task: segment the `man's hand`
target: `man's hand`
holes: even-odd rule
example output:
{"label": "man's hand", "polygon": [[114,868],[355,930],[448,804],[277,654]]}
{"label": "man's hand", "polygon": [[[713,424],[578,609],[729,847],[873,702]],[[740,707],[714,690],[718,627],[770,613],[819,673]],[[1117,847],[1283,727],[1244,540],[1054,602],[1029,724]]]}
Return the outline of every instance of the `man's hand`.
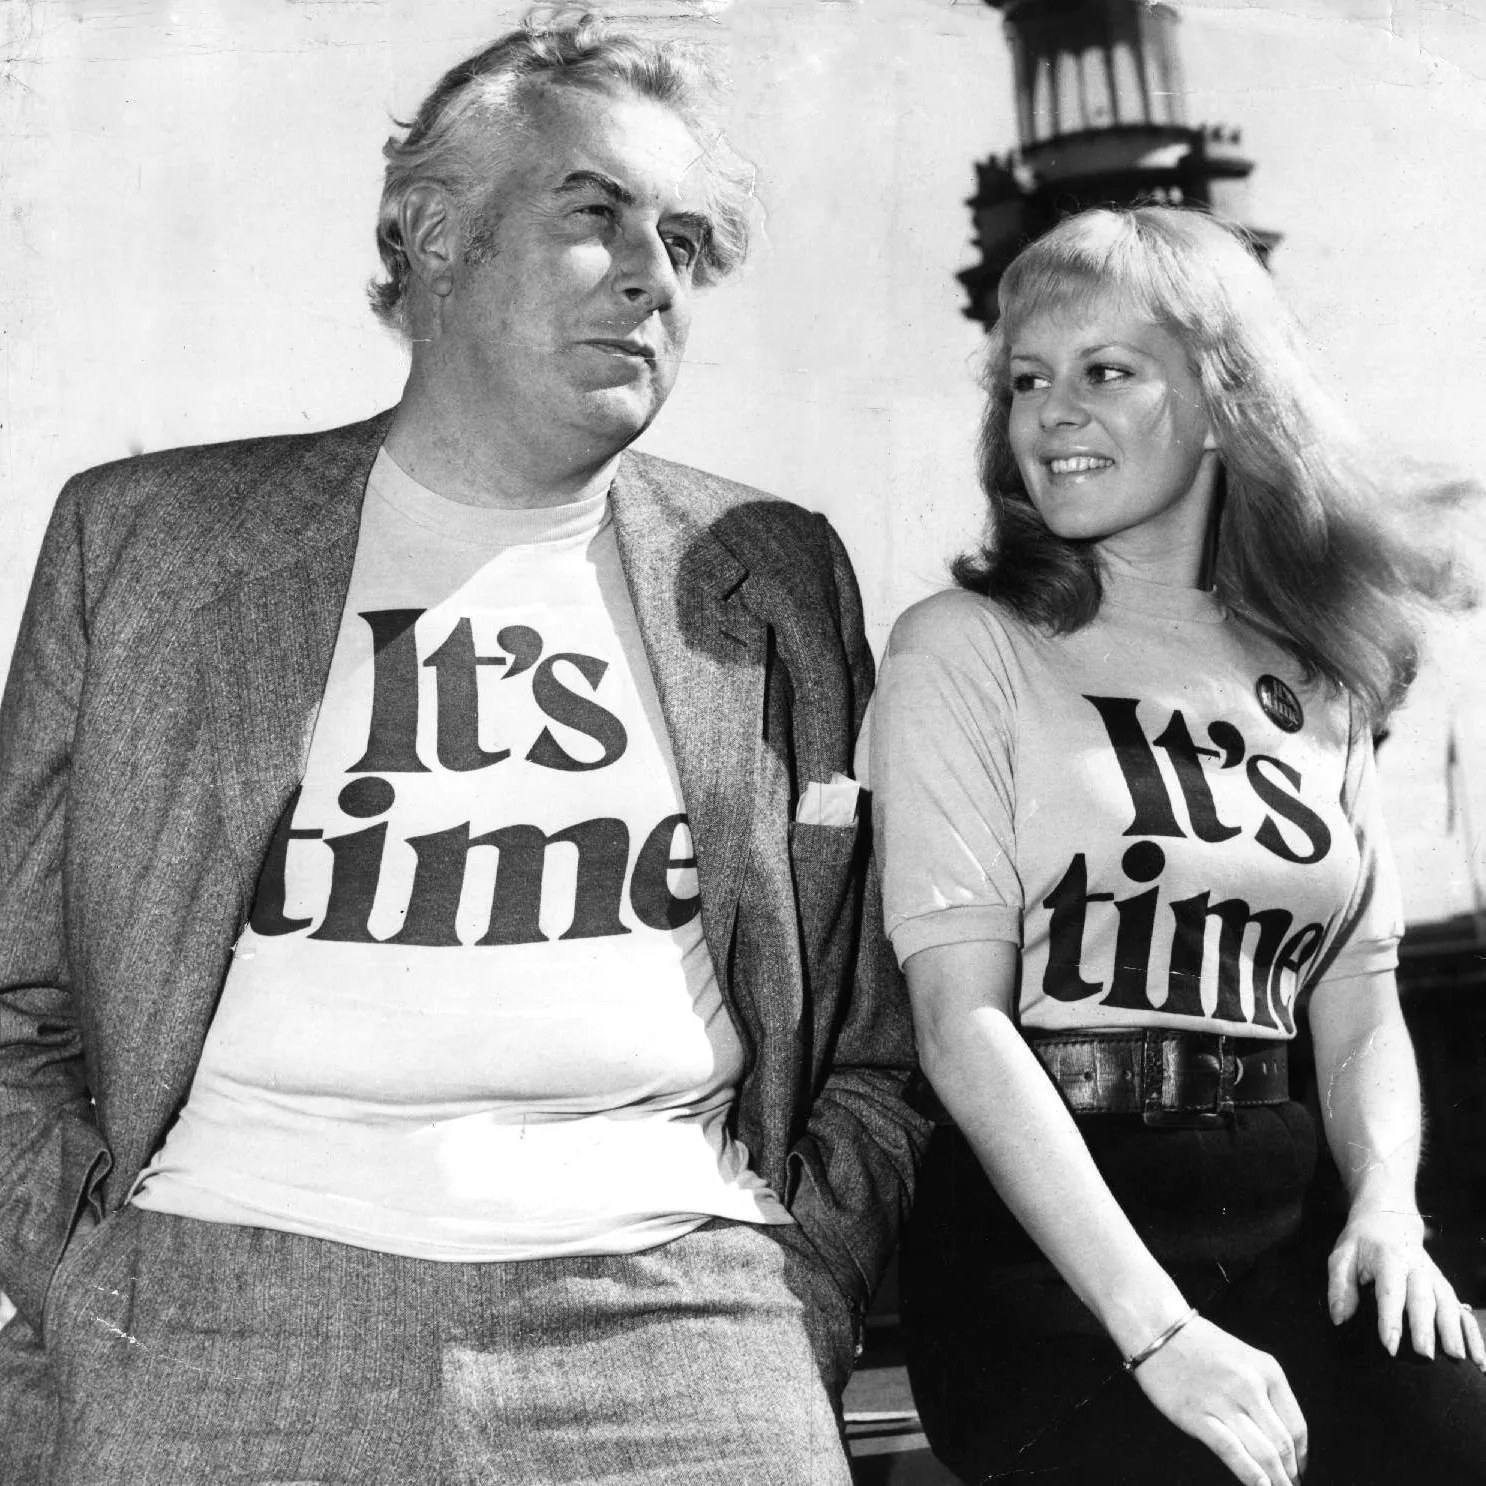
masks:
{"label": "man's hand", "polygon": [[1340,1325],[1356,1313],[1362,1284],[1373,1283],[1380,1339],[1390,1355],[1396,1354],[1406,1318],[1414,1351],[1427,1359],[1435,1356],[1435,1334],[1447,1356],[1469,1360],[1486,1372],[1486,1347],[1473,1311],[1458,1300],[1453,1288],[1423,1247],[1424,1222],[1418,1213],[1358,1205],[1353,1209],[1328,1263],[1328,1303],[1333,1323]]}
{"label": "man's hand", "polygon": [[1280,1366],[1273,1357],[1250,1346],[1198,1316],[1132,1373],[1153,1405],[1176,1426],[1208,1447],[1244,1486],[1294,1486],[1305,1469],[1308,1431],[1301,1410]]}

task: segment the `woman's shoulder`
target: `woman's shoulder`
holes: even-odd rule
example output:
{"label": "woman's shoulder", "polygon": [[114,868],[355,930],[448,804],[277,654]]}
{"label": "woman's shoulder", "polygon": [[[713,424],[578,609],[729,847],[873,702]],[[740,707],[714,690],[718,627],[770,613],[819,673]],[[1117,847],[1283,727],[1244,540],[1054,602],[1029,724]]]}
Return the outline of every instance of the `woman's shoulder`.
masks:
{"label": "woman's shoulder", "polygon": [[1004,659],[1027,643],[1031,633],[1025,623],[1002,602],[959,588],[949,588],[936,593],[910,606],[895,622],[888,643],[887,656],[912,654],[937,658],[949,664],[970,665]]}

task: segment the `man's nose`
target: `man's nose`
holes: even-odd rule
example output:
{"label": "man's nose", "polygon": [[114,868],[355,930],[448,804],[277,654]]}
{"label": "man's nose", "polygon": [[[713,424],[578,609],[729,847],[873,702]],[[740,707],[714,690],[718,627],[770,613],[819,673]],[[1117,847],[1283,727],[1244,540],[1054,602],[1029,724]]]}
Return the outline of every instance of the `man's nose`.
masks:
{"label": "man's nose", "polygon": [[1041,425],[1045,428],[1061,426],[1078,426],[1087,420],[1087,410],[1081,394],[1081,390],[1071,379],[1053,378],[1041,403],[1040,412]]}
{"label": "man's nose", "polygon": [[679,279],[668,248],[656,232],[642,229],[627,233],[617,256],[616,273],[618,287],[625,298],[636,305],[647,304],[651,310],[662,311],[669,307],[679,290]]}

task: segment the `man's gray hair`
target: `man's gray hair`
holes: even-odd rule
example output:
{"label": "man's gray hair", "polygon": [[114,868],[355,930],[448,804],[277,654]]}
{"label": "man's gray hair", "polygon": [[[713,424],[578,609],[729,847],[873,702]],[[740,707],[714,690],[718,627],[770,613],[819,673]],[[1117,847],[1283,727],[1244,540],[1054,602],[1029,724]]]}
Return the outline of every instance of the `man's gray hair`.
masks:
{"label": "man's gray hair", "polygon": [[374,313],[389,327],[403,332],[411,269],[401,238],[400,216],[406,196],[415,185],[433,183],[443,188],[453,205],[464,251],[489,252],[488,199],[504,164],[516,151],[531,90],[544,84],[608,93],[625,90],[670,108],[696,135],[708,175],[711,228],[697,262],[694,279],[700,286],[718,281],[741,264],[748,250],[748,202],[753,186],[752,170],[731,151],[710,119],[713,79],[695,51],[679,42],[646,39],[611,30],[600,16],[567,9],[549,18],[529,17],[522,26],[449,70],[421,105],[402,138],[391,137],[382,150],[387,162],[375,236],[385,275],[367,286]]}

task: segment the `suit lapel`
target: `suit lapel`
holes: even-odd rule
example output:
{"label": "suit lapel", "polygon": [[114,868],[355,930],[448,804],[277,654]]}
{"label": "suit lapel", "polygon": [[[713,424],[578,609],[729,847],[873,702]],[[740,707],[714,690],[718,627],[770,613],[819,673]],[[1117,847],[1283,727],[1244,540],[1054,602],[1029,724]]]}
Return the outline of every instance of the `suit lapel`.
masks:
{"label": "suit lapel", "polygon": [[215,754],[225,830],[245,897],[251,893],[268,837],[290,792],[300,781],[311,732],[326,679],[354,559],[365,483],[389,422],[385,416],[328,435],[279,463],[253,474],[238,494],[238,520],[220,554],[220,578],[212,598],[195,615],[195,634],[208,727]]}
{"label": "suit lapel", "polygon": [[704,926],[720,985],[726,989],[728,952],[754,825],[762,733],[769,626],[748,604],[748,569],[735,553],[679,503],[674,492],[662,491],[633,460],[625,459],[612,488],[611,501],[622,563],[667,727],[695,846]]}

